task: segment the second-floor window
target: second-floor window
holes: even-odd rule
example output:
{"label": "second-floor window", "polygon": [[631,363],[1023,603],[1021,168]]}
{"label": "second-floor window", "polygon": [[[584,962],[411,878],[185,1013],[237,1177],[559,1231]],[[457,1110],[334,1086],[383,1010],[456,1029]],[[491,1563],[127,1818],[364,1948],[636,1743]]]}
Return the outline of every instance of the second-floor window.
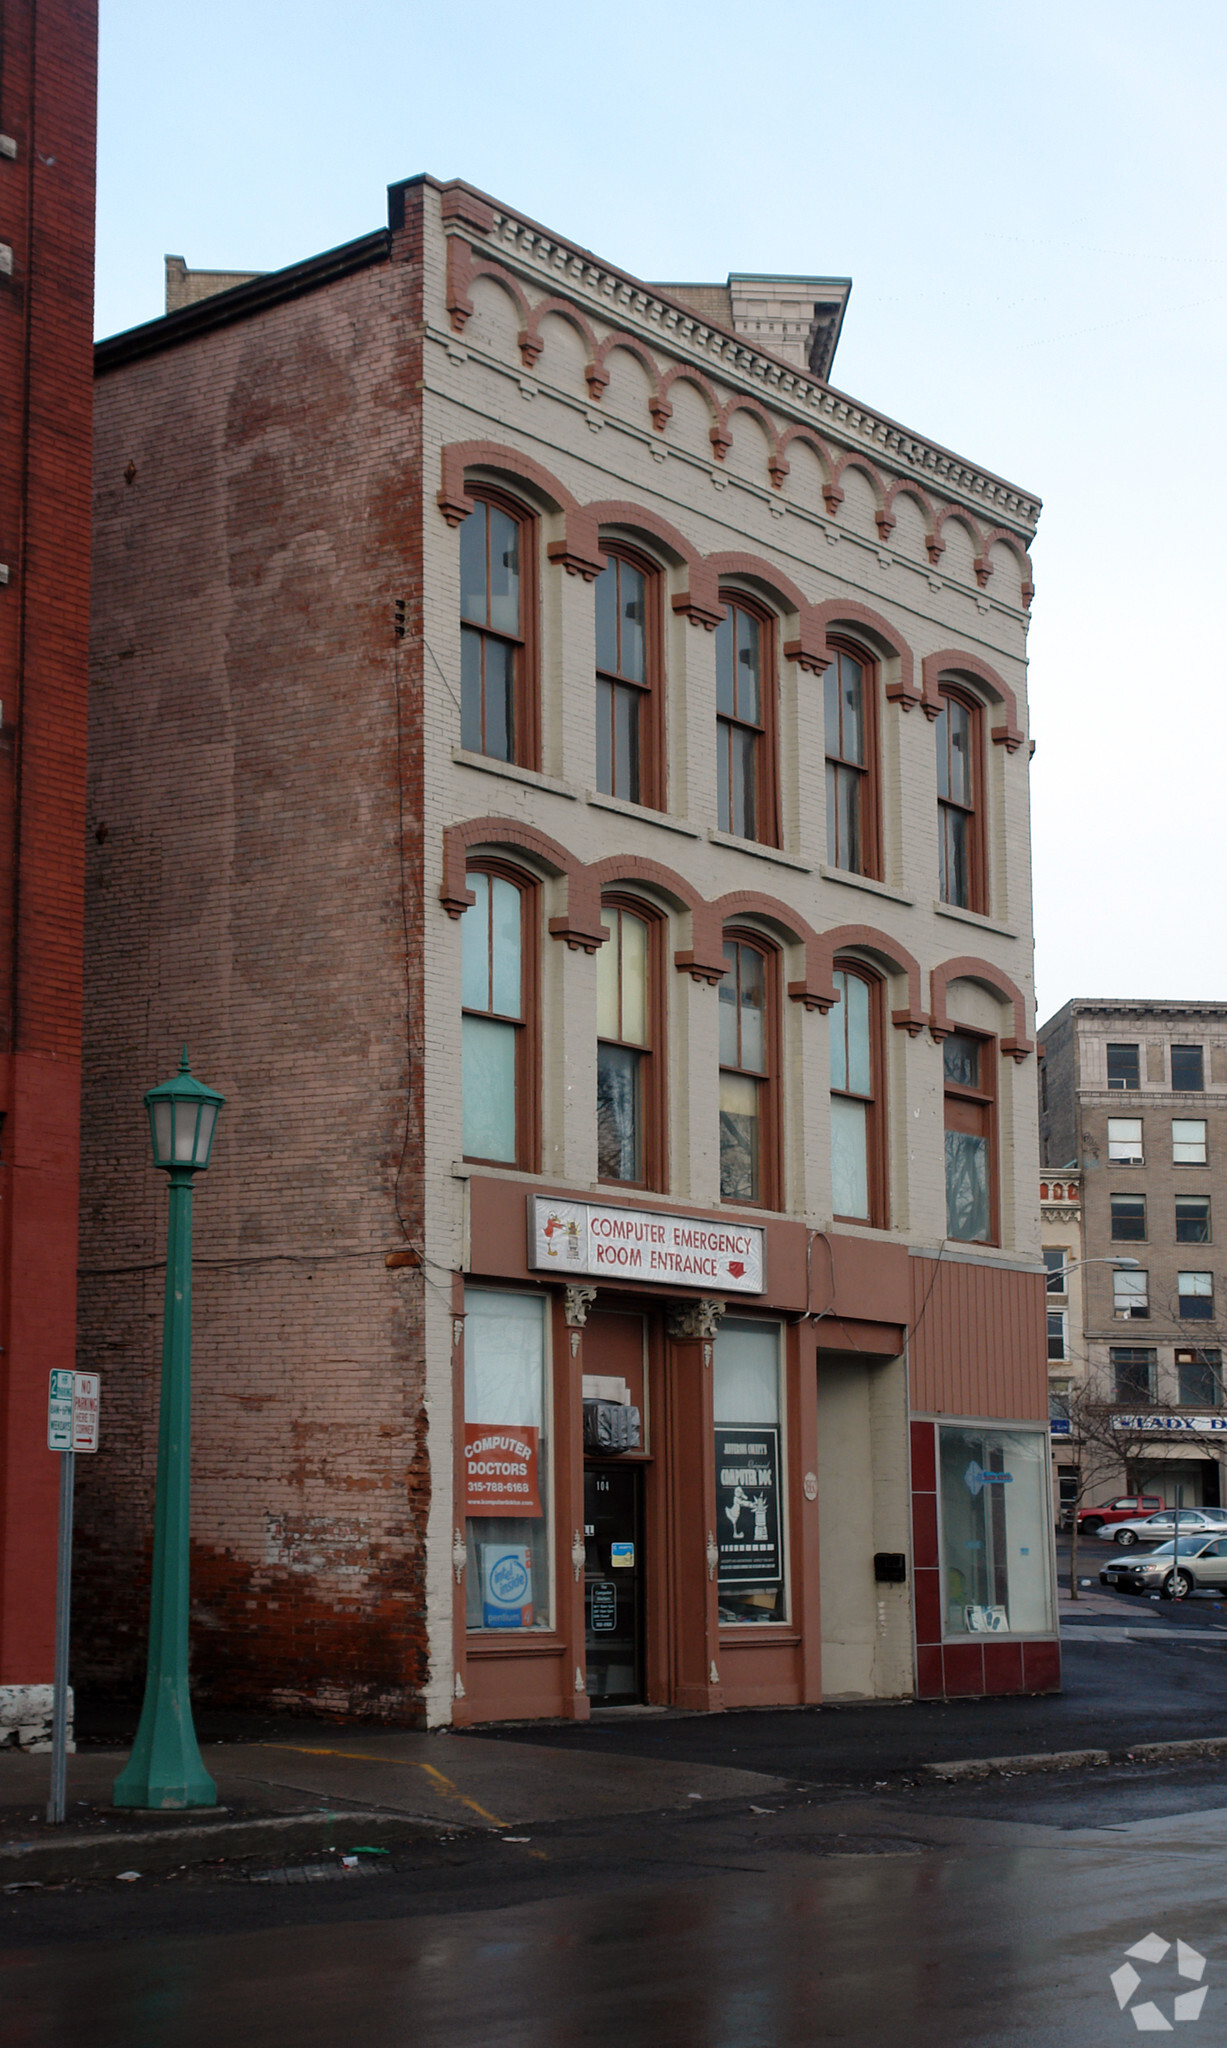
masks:
{"label": "second-floor window", "polygon": [[725,975],[719,985],[719,1108],[721,1197],[727,1201],[774,1206],[777,1179],[775,1117],[773,1095],[774,957],[750,940],[730,936],[724,944]]}
{"label": "second-floor window", "polygon": [[774,715],[773,634],[768,620],[746,603],[729,596],[723,619],[716,630],[718,829],[739,837],[774,845],[778,839],[772,720]]}
{"label": "second-floor window", "polygon": [[531,1166],[534,1138],[528,1098],[530,1086],[526,952],[526,934],[532,893],[496,871],[471,870],[467,881],[477,900],[461,916],[463,1149],[466,1158],[524,1166]]}
{"label": "second-floor window", "polygon": [[644,565],[612,552],[595,584],[597,789],[604,794],[655,807],[661,803],[660,738],[658,733],[659,677],[659,631],[656,616],[657,580]]}
{"label": "second-floor window", "polygon": [[597,952],[598,1057],[597,1064],[598,1176],[603,1180],[635,1185],[659,1185],[659,1154],[662,1149],[656,1081],[660,1063],[655,1057],[653,1014],[655,1000],[654,927],[648,920],[618,903],[604,906],[601,917],[609,939]]}
{"label": "second-floor window", "polygon": [[460,527],[461,643],[461,743],[466,750],[532,766],[533,745],[528,700],[529,647],[525,596],[532,545],[532,524],[493,496],[479,499]]}
{"label": "second-floor window", "polygon": [[1156,1355],[1154,1348],[1138,1346],[1111,1346],[1110,1351],[1113,1401],[1118,1405],[1131,1406],[1144,1406],[1152,1403]]}
{"label": "second-floor window", "polygon": [[834,1216],[883,1224],[885,1220],[885,1179],[881,1149],[878,1013],[880,984],[847,968],[836,969],[833,980],[841,999],[830,1012],[830,1086],[832,1206]]}
{"label": "second-floor window", "polygon": [[943,1040],[945,1095],[945,1169],[948,1237],[957,1241],[989,1243],[996,1240],[995,1131],[991,1042],[957,1031]]}
{"label": "second-floor window", "polygon": [[879,874],[873,764],[876,739],[871,667],[848,650],[837,649],[824,674],[824,703],[828,864],[847,871],[872,876]]}
{"label": "second-floor window", "polygon": [[987,911],[981,787],[981,708],[944,686],[941,691],[942,708],[935,724],[937,762],[939,847],[939,893],[943,903],[978,912]]}

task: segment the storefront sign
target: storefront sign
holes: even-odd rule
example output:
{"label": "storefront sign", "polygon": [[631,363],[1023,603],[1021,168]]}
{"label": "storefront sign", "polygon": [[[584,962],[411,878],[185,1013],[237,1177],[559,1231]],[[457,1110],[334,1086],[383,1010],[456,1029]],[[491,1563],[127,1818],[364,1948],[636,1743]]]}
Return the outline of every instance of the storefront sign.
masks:
{"label": "storefront sign", "polygon": [[1048,1426],[1052,1436],[1071,1436],[1071,1424],[1068,1419],[1052,1418]]}
{"label": "storefront sign", "polygon": [[758,1226],[533,1196],[530,1200],[530,1264],[558,1277],[582,1275],[670,1284],[689,1289],[724,1293],[761,1293],[763,1289],[763,1228]]}
{"label": "storefront sign", "polygon": [[978,1495],[985,1485],[998,1485],[1012,1483],[1013,1475],[1004,1471],[983,1469],[974,1459],[968,1466],[963,1476],[966,1485],[973,1496]]}
{"label": "storefront sign", "polygon": [[783,1570],[780,1540],[779,1486],[779,1428],[759,1425],[718,1425],[715,1430],[719,1584],[744,1591],[781,1586]]}
{"label": "storefront sign", "polygon": [[482,1544],[483,1626],[487,1628],[512,1629],[531,1627],[533,1622],[531,1564],[529,1549],[525,1546],[503,1544]]}
{"label": "storefront sign", "polygon": [[1204,1415],[1141,1414],[1137,1415],[1114,1415],[1113,1428],[1142,1431],[1173,1433],[1207,1433],[1227,1431],[1227,1416],[1210,1414]]}
{"label": "storefront sign", "polygon": [[466,1423],[464,1432],[465,1484],[465,1512],[468,1517],[509,1516],[537,1518],[542,1515],[538,1477],[538,1432],[536,1427],[487,1425]]}

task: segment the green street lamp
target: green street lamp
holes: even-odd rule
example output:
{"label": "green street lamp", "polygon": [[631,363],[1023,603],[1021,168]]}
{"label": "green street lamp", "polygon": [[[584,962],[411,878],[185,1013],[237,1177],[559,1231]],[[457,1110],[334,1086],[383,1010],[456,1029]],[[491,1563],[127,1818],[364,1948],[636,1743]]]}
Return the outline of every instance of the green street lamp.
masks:
{"label": "green street lamp", "polygon": [[169,1212],[153,1564],[146,1687],[139,1727],[131,1755],[112,1792],[116,1807],[169,1809],[216,1805],[216,1787],[201,1759],[193,1723],[188,1680],[190,1446],[191,1240],[193,1174],[207,1169],[217,1117],[225,1098],[191,1076],[185,1045],[178,1075],[146,1093],[155,1166],[169,1174]]}

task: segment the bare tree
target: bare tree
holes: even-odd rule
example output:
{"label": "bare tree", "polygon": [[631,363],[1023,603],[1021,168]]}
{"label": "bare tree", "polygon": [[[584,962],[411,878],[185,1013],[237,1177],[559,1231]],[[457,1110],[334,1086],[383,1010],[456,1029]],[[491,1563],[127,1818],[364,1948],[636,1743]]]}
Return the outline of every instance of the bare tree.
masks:
{"label": "bare tree", "polygon": [[1061,1399],[1069,1419],[1071,1449],[1076,1449],[1074,1498],[1072,1508],[1069,1590],[1071,1600],[1078,1600],[1079,1514],[1087,1497],[1111,1486],[1123,1465],[1126,1493],[1140,1493],[1139,1473],[1141,1465],[1153,1457],[1155,1436],[1144,1415],[1134,1415],[1105,1401],[1103,1387],[1090,1374],[1072,1386]]}

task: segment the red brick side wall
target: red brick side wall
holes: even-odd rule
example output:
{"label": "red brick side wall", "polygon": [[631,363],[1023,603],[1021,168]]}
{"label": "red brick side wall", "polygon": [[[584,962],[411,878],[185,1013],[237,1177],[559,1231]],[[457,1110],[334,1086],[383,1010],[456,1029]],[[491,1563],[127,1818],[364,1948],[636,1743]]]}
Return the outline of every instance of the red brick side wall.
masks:
{"label": "red brick side wall", "polygon": [[81,1681],[131,1694],[143,1670],[155,1459],[166,1195],[149,1163],[141,1093],[170,1072],[185,1038],[197,1073],[226,1094],[211,1170],[197,1182],[193,1346],[193,1680],[200,1697],[411,1721],[419,1717],[426,1656],[423,1579],[427,1506],[420,1269],[384,1261],[421,1237],[422,1110],[416,1072],[421,1017],[420,222],[413,210],[392,242],[392,259],[218,331],[107,371],[97,382],[95,489],[96,562],[89,804],[81,1359],[104,1373],[104,1450],[81,1480],[77,1638]]}
{"label": "red brick side wall", "polygon": [[0,27],[0,130],[15,143],[15,155],[0,157],[0,239],[12,249],[11,273],[0,275],[0,558],[9,572],[0,603],[0,1214],[0,1683],[44,1683],[52,1677],[58,1462],[45,1446],[48,1371],[73,1365],[81,1028],[82,851],[86,737],[96,44],[96,6],[86,0],[10,0]]}

